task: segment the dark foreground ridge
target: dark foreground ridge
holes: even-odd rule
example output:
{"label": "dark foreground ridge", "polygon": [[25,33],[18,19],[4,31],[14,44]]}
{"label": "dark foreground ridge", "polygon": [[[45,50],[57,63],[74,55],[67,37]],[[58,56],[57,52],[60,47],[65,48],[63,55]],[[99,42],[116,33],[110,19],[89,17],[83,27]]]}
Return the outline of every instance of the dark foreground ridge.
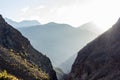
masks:
{"label": "dark foreground ridge", "polygon": [[70,75],[69,73],[66,80],[120,80],[120,18],[117,23],[110,29],[106,32],[90,43],[86,46],[79,52],[77,57],[72,67],[72,69],[70,73]]}
{"label": "dark foreground ridge", "polygon": [[0,71],[6,70],[9,73],[16,76],[17,78],[25,80],[57,80],[55,71],[54,71],[51,63],[48,57],[47,57],[34,49],[31,45],[28,39],[23,36],[22,35],[20,32],[15,29],[10,25],[6,23],[4,19],[3,19],[1,15],[0,16]]}

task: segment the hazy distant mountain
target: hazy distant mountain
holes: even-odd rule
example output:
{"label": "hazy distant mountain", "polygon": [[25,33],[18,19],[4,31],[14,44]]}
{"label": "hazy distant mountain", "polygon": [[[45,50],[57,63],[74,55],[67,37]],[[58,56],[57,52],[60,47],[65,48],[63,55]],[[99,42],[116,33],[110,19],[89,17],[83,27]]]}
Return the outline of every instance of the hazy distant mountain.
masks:
{"label": "hazy distant mountain", "polygon": [[[23,34],[24,35],[29,39],[34,47],[38,50],[46,55],[51,59],[54,66],[62,68],[65,72],[68,72],[70,70],[71,66],[68,66],[66,70],[66,67],[68,65],[72,65],[74,59],[70,59],[70,57],[74,55],[78,52],[80,48],[84,47],[87,43],[94,39],[97,35],[101,34],[101,32],[98,32],[98,30],[101,31],[97,26],[92,23],[87,23],[83,25],[78,28],[75,28],[69,25],[65,24],[60,24],[52,22],[47,24],[34,26],[28,25],[30,27],[23,27],[25,26],[21,25],[22,28],[20,28],[20,26],[17,27]],[[12,23],[14,23],[14,25],[18,25],[20,24],[11,20],[5,20]],[[71,60],[69,62],[68,61],[68,60]],[[67,61],[68,63],[66,63]]]}
{"label": "hazy distant mountain", "polygon": [[87,22],[89,23],[84,24],[77,29],[81,29],[79,30],[83,29],[81,30],[87,30],[94,33],[98,35],[104,32],[104,31],[106,31],[101,28],[97,26],[93,23],[91,22]]}
{"label": "hazy distant mountain", "polygon": [[120,18],[117,23],[110,29],[101,35],[86,46],[81,50],[80,50],[74,63],[72,67],[72,69],[66,80],[120,80]]}
{"label": "hazy distant mountain", "polygon": [[24,20],[20,22],[17,22],[7,18],[5,18],[5,21],[10,24],[16,28],[22,27],[26,27],[39,25],[41,24],[36,20]]}
{"label": "hazy distant mountain", "polygon": [[[36,26],[24,28],[19,28],[20,31],[30,40],[32,44],[35,48],[43,53],[45,53],[52,61],[53,65],[58,67],[59,66],[65,61],[73,55],[77,53],[79,50],[81,48],[86,45],[89,41],[93,40],[97,35],[94,33],[90,31],[86,30],[85,30],[74,28],[72,26],[65,24],[61,24],[53,23],[54,22],[43,25]],[[68,66],[69,70],[71,66]],[[63,68],[65,67],[61,67],[59,68]],[[66,65],[62,65],[65,66],[66,68]],[[67,71],[68,70],[64,71],[67,72]]]}
{"label": "hazy distant mountain", "polygon": [[76,58],[77,54],[78,53],[75,54],[70,57],[65,61],[58,66],[66,73],[69,73],[71,69],[72,65],[74,62]]}
{"label": "hazy distant mountain", "polygon": [[64,71],[63,71],[59,68],[54,68],[54,69],[56,72],[58,80],[64,80],[64,75],[65,75]]}

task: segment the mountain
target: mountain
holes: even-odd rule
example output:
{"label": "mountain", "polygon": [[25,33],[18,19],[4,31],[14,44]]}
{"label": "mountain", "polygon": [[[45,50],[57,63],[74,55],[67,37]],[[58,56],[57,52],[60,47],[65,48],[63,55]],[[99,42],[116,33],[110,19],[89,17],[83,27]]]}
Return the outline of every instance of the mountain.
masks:
{"label": "mountain", "polygon": [[77,54],[77,53],[73,55],[66,60],[58,66],[66,73],[69,73],[71,69],[71,67],[76,58]]}
{"label": "mountain", "polygon": [[16,28],[25,27],[33,26],[40,25],[42,25],[36,20],[24,20],[20,22],[17,22],[7,18],[5,18],[5,21],[9,24]]}
{"label": "mountain", "polygon": [[65,73],[59,68],[54,68],[54,69],[56,72],[58,80],[64,80],[64,77]]}
{"label": "mountain", "polygon": [[[82,48],[85,45],[90,41],[94,39],[97,35],[94,33],[87,30],[78,29],[66,24],[60,24],[52,22],[47,24],[42,25],[29,27],[25,28],[19,28],[18,30],[29,39],[34,47],[35,48],[39,51],[40,51],[46,55],[50,58],[54,66],[56,67],[65,68],[60,66],[60,65],[69,58],[73,55],[77,53],[81,47]],[[71,67],[72,66],[62,65],[63,66],[64,66],[70,69]],[[64,70],[65,72],[69,72],[65,69]]]}
{"label": "mountain", "polygon": [[55,71],[53,69],[50,59],[41,53],[34,49],[30,43],[30,41],[26,38],[23,36],[22,35],[19,31],[15,29],[4,20],[0,14],[0,71],[6,70],[9,74],[14,75],[18,78],[24,80],[57,80]]}
{"label": "mountain", "polygon": [[119,80],[120,78],[120,60],[119,62],[120,58],[120,18],[117,23],[110,29],[104,33],[87,45],[81,50],[80,50],[74,63],[72,66],[72,70],[71,71],[68,75],[66,80]]}
{"label": "mountain", "polygon": [[94,33],[98,35],[102,34],[104,31],[107,31],[99,27],[92,22],[87,22],[89,23],[86,23],[79,27],[77,28],[81,30],[82,29],[83,30],[87,30]]}

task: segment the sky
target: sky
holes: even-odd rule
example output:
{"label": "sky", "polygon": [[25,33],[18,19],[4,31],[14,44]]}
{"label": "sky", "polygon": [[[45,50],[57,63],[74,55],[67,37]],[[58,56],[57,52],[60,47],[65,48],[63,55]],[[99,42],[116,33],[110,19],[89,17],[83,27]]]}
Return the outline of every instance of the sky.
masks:
{"label": "sky", "polygon": [[69,24],[75,27],[79,27],[81,25],[90,21],[91,23],[91,21],[100,27],[104,29],[106,29],[110,27],[119,19],[120,15],[120,6],[119,4],[120,0],[0,0],[0,14],[1,14],[5,17],[9,18],[15,21],[28,20],[37,20],[41,23],[44,24],[49,22],[53,22]]}

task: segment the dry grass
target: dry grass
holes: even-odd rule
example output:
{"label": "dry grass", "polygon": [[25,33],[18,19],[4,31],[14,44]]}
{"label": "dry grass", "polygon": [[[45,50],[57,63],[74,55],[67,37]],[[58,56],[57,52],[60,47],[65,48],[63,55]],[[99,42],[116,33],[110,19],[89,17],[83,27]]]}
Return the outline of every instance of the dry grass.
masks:
{"label": "dry grass", "polygon": [[10,74],[9,75],[5,69],[4,71],[0,73],[0,80],[18,80],[16,77]]}

